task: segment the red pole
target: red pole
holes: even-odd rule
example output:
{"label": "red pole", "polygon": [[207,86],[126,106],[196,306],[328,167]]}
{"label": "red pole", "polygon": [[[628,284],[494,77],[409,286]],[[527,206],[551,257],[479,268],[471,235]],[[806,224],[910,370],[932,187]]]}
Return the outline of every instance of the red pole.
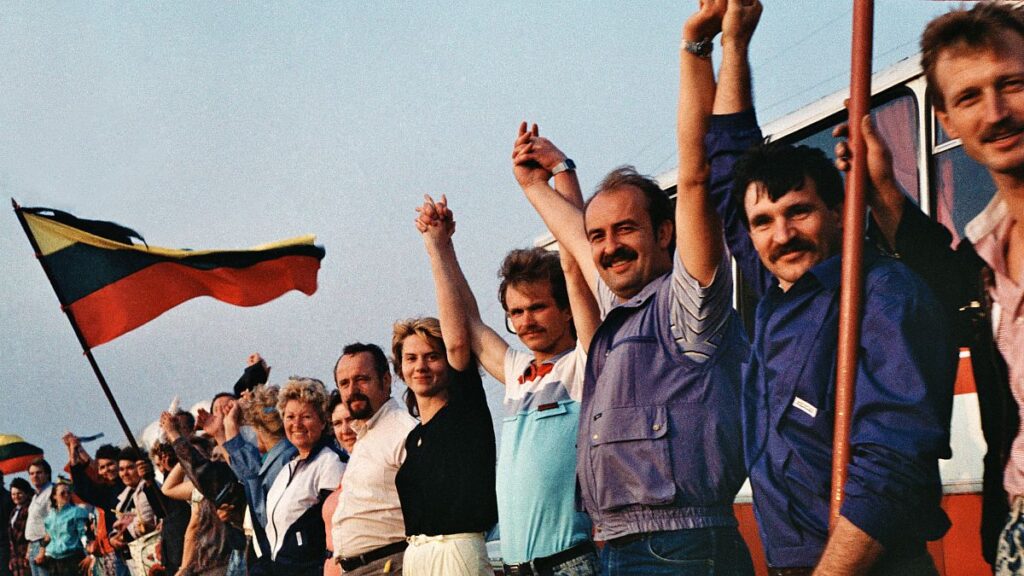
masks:
{"label": "red pole", "polygon": [[865,220],[865,191],[868,179],[865,145],[860,128],[861,118],[869,113],[870,105],[873,17],[873,0],[854,0],[851,60],[851,82],[848,119],[853,160],[853,164],[846,181],[846,193],[843,224],[842,271],[836,381],[836,401],[834,429],[832,475],[831,526],[834,527],[841,510],[849,460],[849,437],[854,398],[862,302],[862,268]]}

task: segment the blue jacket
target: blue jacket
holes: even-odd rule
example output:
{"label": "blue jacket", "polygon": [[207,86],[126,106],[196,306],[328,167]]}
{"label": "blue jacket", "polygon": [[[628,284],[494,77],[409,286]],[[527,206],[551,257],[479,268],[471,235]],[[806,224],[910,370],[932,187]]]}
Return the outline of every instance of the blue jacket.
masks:
{"label": "blue jacket", "polygon": [[740,420],[740,364],[749,352],[746,337],[734,312],[730,317],[721,343],[713,356],[703,363],[687,358],[677,345],[671,329],[670,312],[672,303],[671,272],[648,284],[637,296],[612,309],[596,332],[589,351],[579,425],[577,473],[584,505],[593,522],[597,541],[643,532],[736,525],[731,503],[744,480]]}
{"label": "blue jacket", "polygon": [[[815,566],[827,541],[835,394],[834,385],[841,258],[838,254],[813,267],[784,293],[761,264],[730,193],[734,160],[761,137],[753,111],[732,115],[713,118],[707,141],[711,167],[712,199],[723,216],[728,244],[745,277],[762,298],[757,310],[751,358],[744,372],[743,406],[745,454],[754,494],[754,509],[770,567]],[[850,462],[841,514],[896,556],[924,553],[924,541],[940,538],[951,524],[939,505],[942,492],[937,459],[950,457],[949,430],[957,355],[945,314],[921,278],[897,261],[866,248],[862,331],[850,440]]]}

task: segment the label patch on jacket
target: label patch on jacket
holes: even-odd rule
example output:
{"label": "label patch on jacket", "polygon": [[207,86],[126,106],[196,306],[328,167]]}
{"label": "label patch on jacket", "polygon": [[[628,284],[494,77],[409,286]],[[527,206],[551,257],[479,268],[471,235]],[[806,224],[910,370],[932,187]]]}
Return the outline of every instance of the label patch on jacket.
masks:
{"label": "label patch on jacket", "polygon": [[808,402],[799,397],[795,397],[793,404],[794,407],[800,410],[808,415],[812,418],[815,418],[817,413],[817,408]]}

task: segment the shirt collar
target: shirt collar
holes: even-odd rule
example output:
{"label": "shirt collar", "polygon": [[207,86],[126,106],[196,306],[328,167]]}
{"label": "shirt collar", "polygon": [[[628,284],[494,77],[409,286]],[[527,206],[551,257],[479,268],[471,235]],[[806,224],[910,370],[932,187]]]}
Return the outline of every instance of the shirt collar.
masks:
{"label": "shirt collar", "polygon": [[999,224],[1006,219],[1008,212],[1008,207],[998,193],[990,201],[986,208],[967,224],[965,228],[965,234],[972,243],[977,244],[980,239],[994,232]]}
{"label": "shirt collar", "polygon": [[383,403],[379,409],[367,420],[353,420],[352,427],[357,432],[357,438],[360,438],[377,424],[384,414],[395,409],[401,409],[394,397],[389,397],[387,401]]}
{"label": "shirt collar", "polygon": [[[793,287],[804,284],[809,281],[815,281],[824,288],[830,290],[835,290],[840,287],[842,276],[842,255],[840,251],[811,268],[808,272],[794,283]],[[866,242],[863,247],[863,266],[866,267],[875,261],[880,255],[878,249],[870,243]]]}
{"label": "shirt collar", "polygon": [[617,296],[615,298],[615,307],[627,307],[634,308],[642,305],[650,298],[655,295],[663,280],[669,276],[672,272],[670,270],[662,275],[658,276],[641,289],[641,291],[629,299],[622,299]]}

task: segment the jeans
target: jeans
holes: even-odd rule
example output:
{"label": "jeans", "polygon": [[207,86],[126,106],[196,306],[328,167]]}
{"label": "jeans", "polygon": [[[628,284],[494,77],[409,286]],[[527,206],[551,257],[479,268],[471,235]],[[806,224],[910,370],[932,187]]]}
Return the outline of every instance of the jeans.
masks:
{"label": "jeans", "polygon": [[28,554],[31,576],[49,576],[49,571],[44,566],[36,565],[35,560],[38,556],[41,549],[40,542],[42,542],[38,540],[29,543],[29,549]]}
{"label": "jeans", "polygon": [[623,544],[606,543],[601,554],[605,576],[623,576],[635,574],[677,576],[753,576],[754,571],[749,551],[736,527],[713,527],[647,533]]}

